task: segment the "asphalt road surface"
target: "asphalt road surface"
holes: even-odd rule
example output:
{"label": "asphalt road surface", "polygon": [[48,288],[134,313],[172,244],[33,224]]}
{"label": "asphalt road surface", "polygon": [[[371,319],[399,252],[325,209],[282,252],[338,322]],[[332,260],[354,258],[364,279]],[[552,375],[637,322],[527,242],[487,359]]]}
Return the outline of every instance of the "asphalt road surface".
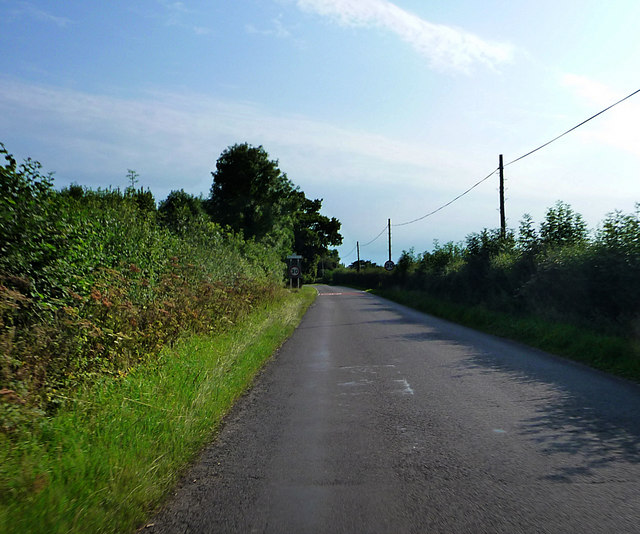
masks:
{"label": "asphalt road surface", "polygon": [[208,448],[146,532],[161,533],[342,533],[518,533],[603,533],[640,532],[640,387],[515,343],[488,336],[405,308],[377,297],[350,289],[319,286],[320,294],[296,331],[262,373],[252,391],[237,404],[215,443]]}

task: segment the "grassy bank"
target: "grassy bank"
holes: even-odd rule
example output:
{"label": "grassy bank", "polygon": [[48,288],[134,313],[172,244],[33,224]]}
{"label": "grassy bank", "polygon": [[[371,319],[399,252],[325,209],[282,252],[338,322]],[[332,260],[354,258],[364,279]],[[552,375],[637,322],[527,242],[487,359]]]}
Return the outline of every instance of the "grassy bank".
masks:
{"label": "grassy bank", "polygon": [[492,311],[480,306],[467,306],[451,303],[431,297],[427,293],[413,290],[396,290],[387,289],[372,291],[378,295],[430,314],[491,334],[515,340],[551,353],[563,356],[601,370],[629,379],[640,382],[640,346],[637,341],[631,339],[602,334],[573,325],[554,322],[531,316],[520,316]]}
{"label": "grassy bank", "polygon": [[184,469],[213,434],[233,403],[248,387],[262,364],[292,332],[316,294],[314,289],[306,287],[259,309],[227,332],[216,336],[196,335],[180,340],[171,348],[163,349],[157,361],[139,367],[119,379],[105,378],[74,395],[51,418],[40,418],[10,441],[0,432],[0,531],[5,533],[68,532],[132,532],[163,499]]}

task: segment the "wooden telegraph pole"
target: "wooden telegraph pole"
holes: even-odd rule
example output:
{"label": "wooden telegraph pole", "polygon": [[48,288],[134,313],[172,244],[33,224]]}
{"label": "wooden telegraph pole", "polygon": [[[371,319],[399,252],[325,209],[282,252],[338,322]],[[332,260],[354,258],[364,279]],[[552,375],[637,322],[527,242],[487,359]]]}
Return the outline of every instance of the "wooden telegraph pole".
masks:
{"label": "wooden telegraph pole", "polygon": [[391,220],[389,217],[388,222],[388,241],[389,261],[393,260],[392,259],[391,242]]}
{"label": "wooden telegraph pole", "polygon": [[385,270],[390,271],[394,270],[394,264],[392,260],[391,261],[392,256],[391,239],[391,219],[388,219],[388,261],[386,261],[384,266]]}
{"label": "wooden telegraph pole", "polygon": [[357,271],[359,274],[360,270],[360,254],[359,243],[357,240]]}
{"label": "wooden telegraph pole", "polygon": [[500,234],[503,239],[506,237],[506,217],[505,213],[504,192],[504,175],[503,156],[501,153],[499,156],[499,170],[500,184],[499,188],[500,206]]}

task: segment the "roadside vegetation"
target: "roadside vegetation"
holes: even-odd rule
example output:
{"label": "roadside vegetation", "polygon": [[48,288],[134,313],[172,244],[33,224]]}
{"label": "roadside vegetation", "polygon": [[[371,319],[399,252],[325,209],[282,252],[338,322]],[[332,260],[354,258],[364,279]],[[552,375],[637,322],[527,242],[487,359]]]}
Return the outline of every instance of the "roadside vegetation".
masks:
{"label": "roadside vegetation", "polygon": [[310,289],[290,294],[284,287],[285,256],[303,247],[311,277],[320,259],[332,255],[327,246],[340,243],[339,221],[320,215],[321,200],[308,200],[261,147],[234,145],[223,152],[214,171],[210,196],[204,199],[176,189],[157,205],[151,191],[137,187],[138,174],[130,169],[127,187],[92,190],[75,184],[58,191],[39,163],[29,159],[19,165],[0,143],[0,274],[0,531],[11,532],[123,532],[135,525],[175,481],[176,474],[202,445],[263,362],[286,337],[315,293]]}
{"label": "roadside vegetation", "polygon": [[468,235],[465,242],[438,244],[429,252],[403,251],[394,270],[390,273],[370,262],[361,261],[359,272],[357,264],[327,273],[326,279],[329,283],[350,285],[373,290],[384,296],[439,316],[578,360],[640,382],[640,207],[633,213],[612,212],[594,232],[589,232],[582,217],[566,203],[558,202],[548,210],[544,219],[537,228],[530,216],[524,215],[517,232],[509,229],[503,236],[498,228]]}
{"label": "roadside vegetation", "polygon": [[72,399],[58,409],[55,414],[21,430],[19,437],[0,436],[0,523],[3,533],[113,533],[134,532],[163,501],[180,476],[206,443],[210,442],[225,415],[239,396],[248,388],[258,370],[291,333],[315,296],[315,290],[307,286],[299,292],[287,293],[261,305],[231,328],[220,334],[188,336],[161,350],[155,361],[141,364],[118,380],[105,378],[77,390]]}

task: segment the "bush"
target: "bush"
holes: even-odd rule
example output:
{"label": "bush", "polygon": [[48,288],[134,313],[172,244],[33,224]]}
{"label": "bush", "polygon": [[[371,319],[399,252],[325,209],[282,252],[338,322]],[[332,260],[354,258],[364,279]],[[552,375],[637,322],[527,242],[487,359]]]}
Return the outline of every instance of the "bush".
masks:
{"label": "bush", "polygon": [[169,225],[166,218],[159,219],[151,193],[131,188],[90,191],[76,185],[56,192],[51,175],[42,175],[40,164],[29,160],[19,166],[0,144],[7,165],[0,166],[0,408],[0,428],[11,432],[27,412],[34,416],[39,409],[50,413],[78,385],[96,380],[99,376],[121,377],[142,362],[153,361],[163,345],[172,343],[186,332],[219,331],[236,322],[261,302],[272,299],[281,289],[282,261],[273,250],[223,230],[199,212],[183,221],[180,209]]}
{"label": "bush", "polygon": [[403,252],[398,261],[397,269],[390,274],[379,268],[357,272],[353,267],[333,272],[333,282],[374,289],[391,289],[395,288],[424,290],[431,296],[458,304],[479,305],[496,311],[535,314],[548,319],[568,321],[605,333],[639,335],[640,315],[640,205],[633,214],[610,213],[592,239],[583,220],[568,204],[558,201],[548,212],[537,231],[530,216],[524,215],[517,237],[511,230],[503,238],[499,229],[487,229],[469,235],[464,244],[447,243],[443,246],[436,244],[433,251],[418,255],[412,250]]}

